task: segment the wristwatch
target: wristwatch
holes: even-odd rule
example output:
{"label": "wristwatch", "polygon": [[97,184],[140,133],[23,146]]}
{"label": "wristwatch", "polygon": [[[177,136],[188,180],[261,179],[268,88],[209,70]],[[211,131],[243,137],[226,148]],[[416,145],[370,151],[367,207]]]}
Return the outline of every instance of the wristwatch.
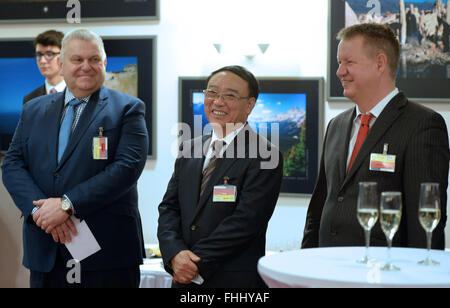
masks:
{"label": "wristwatch", "polygon": [[70,217],[72,215],[73,211],[72,212],[72,207],[70,202],[66,197],[62,197],[61,200],[61,209],[67,213]]}

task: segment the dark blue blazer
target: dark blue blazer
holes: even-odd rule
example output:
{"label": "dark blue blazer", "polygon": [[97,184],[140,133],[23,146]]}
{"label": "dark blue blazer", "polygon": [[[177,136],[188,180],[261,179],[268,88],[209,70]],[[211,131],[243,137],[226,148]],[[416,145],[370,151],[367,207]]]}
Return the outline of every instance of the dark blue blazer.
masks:
{"label": "dark blue blazer", "polygon": [[[143,253],[142,229],[138,209],[137,181],[145,165],[148,146],[148,136],[144,118],[145,106],[143,102],[134,97],[103,87],[92,95],[81,116],[59,164],[57,162],[58,135],[64,102],[64,92],[38,97],[24,105],[20,120],[11,144],[2,166],[3,180],[5,186],[25,218],[23,226],[24,266],[35,271],[48,272],[53,268],[59,244],[54,242],[51,235],[46,233],[35,225],[30,214],[33,208],[32,201],[42,199],[67,195],[73,204],[77,217],[85,220],[99,243],[101,250],[81,262],[81,270],[102,270],[131,267],[142,263]],[[103,135],[108,138],[108,160],[94,160],[92,152],[93,137],[99,136],[99,127],[103,127]]]}

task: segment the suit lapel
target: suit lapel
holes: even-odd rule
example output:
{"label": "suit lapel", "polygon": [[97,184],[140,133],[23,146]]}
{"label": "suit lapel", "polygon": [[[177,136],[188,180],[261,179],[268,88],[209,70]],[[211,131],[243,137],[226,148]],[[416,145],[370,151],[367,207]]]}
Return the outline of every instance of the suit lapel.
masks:
{"label": "suit lapel", "polygon": [[386,132],[403,112],[403,108],[407,101],[403,93],[400,93],[394,97],[383,110],[379,117],[375,122],[374,126],[370,130],[356,157],[354,162],[342,186],[343,187],[359,168],[365,159],[371,152],[373,148],[379,141]]}
{"label": "suit lapel", "polygon": [[206,152],[203,149],[204,147],[208,148],[211,140],[211,136],[203,136],[194,142],[192,152],[195,149],[202,149],[202,158],[196,158],[197,156],[195,154],[193,159],[189,160],[190,168],[188,174],[192,174],[193,179],[192,184],[192,194],[193,192],[192,198],[193,202],[192,203],[194,207],[193,209],[193,213],[196,211],[199,200],[199,196],[202,178],[202,174],[203,166],[205,160],[205,156]]}
{"label": "suit lapel", "polygon": [[336,153],[340,153],[338,160],[339,178],[339,183],[343,182],[347,175],[347,161],[351,132],[353,125],[353,121],[355,117],[356,111],[356,107],[348,111],[343,117],[340,122],[338,127],[338,131],[345,132],[345,138],[344,142],[339,142],[337,146],[338,147]]}
{"label": "suit lapel", "polygon": [[62,94],[54,99],[48,104],[44,119],[42,123],[43,127],[42,131],[46,132],[47,136],[48,144],[47,142],[48,149],[51,165],[52,170],[56,169],[57,163],[57,148],[59,136],[59,129],[63,107],[64,107],[64,91]]}
{"label": "suit lapel", "polygon": [[104,87],[102,87],[101,90],[93,94],[90,99],[82,113],[78,123],[70,138],[66,149],[64,153],[58,166],[58,170],[70,156],[85,133],[91,123],[96,117],[101,110],[106,106],[108,96],[107,98],[106,92]]}

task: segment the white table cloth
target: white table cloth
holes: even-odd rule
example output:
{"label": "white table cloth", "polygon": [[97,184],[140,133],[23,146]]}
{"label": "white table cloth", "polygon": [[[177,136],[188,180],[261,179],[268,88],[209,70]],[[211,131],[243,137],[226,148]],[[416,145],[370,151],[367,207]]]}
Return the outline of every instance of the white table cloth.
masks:
{"label": "white table cloth", "polygon": [[162,258],[153,258],[151,259],[144,259],[144,263],[140,267],[141,277],[140,288],[171,288],[172,278],[164,269],[162,265]]}
{"label": "white table cloth", "polygon": [[431,250],[432,259],[440,262],[440,266],[424,266],[416,263],[427,256],[427,249],[401,248],[392,248],[391,253],[393,264],[401,268],[399,272],[388,272],[379,270],[385,264],[387,257],[387,247],[369,247],[369,257],[378,260],[369,266],[355,262],[365,254],[365,247],[335,247],[331,248],[322,248],[304,249],[279,253],[261,258],[258,263],[258,272],[269,287],[450,287],[450,251]]}

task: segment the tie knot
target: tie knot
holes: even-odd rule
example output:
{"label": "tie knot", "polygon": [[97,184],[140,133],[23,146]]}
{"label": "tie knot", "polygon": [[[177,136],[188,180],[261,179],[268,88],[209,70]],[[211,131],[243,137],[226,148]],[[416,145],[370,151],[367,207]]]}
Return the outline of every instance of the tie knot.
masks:
{"label": "tie knot", "polygon": [[57,92],[55,88],[52,88],[49,92],[49,94],[53,94]]}
{"label": "tie knot", "polygon": [[374,117],[371,113],[367,114],[363,114],[359,115],[361,116],[361,125],[364,126],[368,126],[369,124],[370,119]]}
{"label": "tie knot", "polygon": [[71,106],[76,106],[84,102],[84,100],[80,99],[74,99],[70,101],[69,104]]}
{"label": "tie knot", "polygon": [[217,140],[212,143],[212,149],[213,151],[212,156],[218,157],[225,143],[225,142],[221,140]]}

